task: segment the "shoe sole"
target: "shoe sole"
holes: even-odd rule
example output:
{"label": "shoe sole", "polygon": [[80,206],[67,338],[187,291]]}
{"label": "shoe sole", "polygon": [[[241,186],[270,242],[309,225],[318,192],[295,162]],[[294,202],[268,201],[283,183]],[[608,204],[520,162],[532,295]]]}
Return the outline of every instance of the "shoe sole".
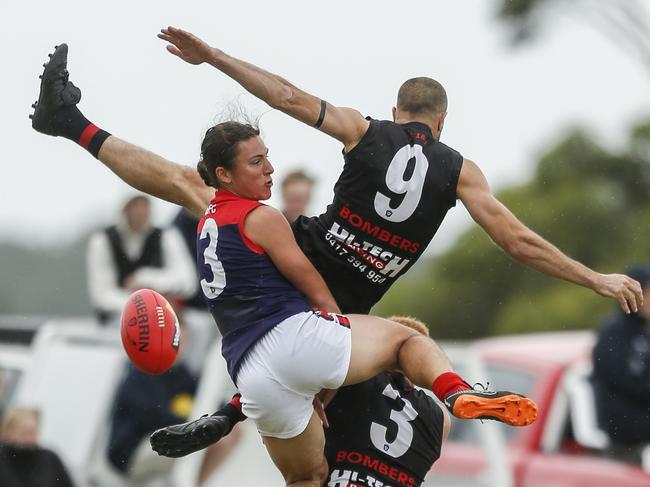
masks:
{"label": "shoe sole", "polygon": [[485,397],[475,396],[467,394],[456,399],[454,406],[454,415],[459,418],[464,419],[494,419],[512,426],[526,426],[531,424],[537,419],[538,413],[537,405],[531,399],[513,394],[497,397]]}
{"label": "shoe sole", "polygon": [[[29,116],[32,121],[32,127],[39,132],[49,135],[61,135],[54,131],[52,124],[51,118],[54,112],[65,106],[72,106],[78,104],[81,99],[81,90],[68,80],[67,65],[68,45],[64,43],[57,46],[52,54],[49,54],[49,61],[44,64],[44,68],[39,89],[39,98],[32,106],[34,112]],[[60,91],[52,89],[51,83],[55,82],[57,77],[62,74],[66,77]]]}
{"label": "shoe sole", "polygon": [[216,431],[213,425],[203,425],[189,432],[172,432],[164,430],[156,433],[156,446],[155,451],[165,456],[175,458],[182,457],[203,449],[218,441],[213,440]]}
{"label": "shoe sole", "polygon": [[44,71],[40,77],[41,81],[39,89],[39,97],[37,101],[33,106],[35,109],[33,115],[29,118],[32,118],[32,125],[36,128],[44,123],[40,119],[47,114],[43,111],[47,111],[49,107],[44,107],[44,96],[48,96],[47,89],[47,84],[54,75],[61,69],[65,69],[67,65],[68,46],[64,43],[56,46],[54,52],[49,55],[49,60],[43,65]]}

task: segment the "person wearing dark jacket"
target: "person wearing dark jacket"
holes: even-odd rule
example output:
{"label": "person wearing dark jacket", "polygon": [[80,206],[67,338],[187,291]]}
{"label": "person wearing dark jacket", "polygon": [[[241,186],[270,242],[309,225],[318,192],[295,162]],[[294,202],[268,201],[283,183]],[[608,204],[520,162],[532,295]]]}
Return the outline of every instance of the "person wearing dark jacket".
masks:
{"label": "person wearing dark jacket", "polygon": [[[113,407],[111,427],[108,449],[108,458],[112,466],[124,474],[129,473],[133,466],[138,448],[151,432],[159,428],[185,420],[190,415],[192,402],[197,386],[197,379],[187,368],[182,361],[161,375],[148,375],[128,364],[124,379],[118,389]],[[146,449],[150,449],[146,440]]]}
{"label": "person wearing dark jacket", "polygon": [[593,351],[593,362],[594,366],[593,379],[597,403],[598,420],[601,427],[615,443],[626,444],[650,443],[650,266],[632,268],[627,274],[641,283],[645,300],[637,313],[625,314],[619,311],[608,318],[603,324]]}
{"label": "person wearing dark jacket", "polygon": [[56,453],[38,445],[38,434],[40,419],[40,411],[33,409],[19,408],[10,411],[5,419],[0,436],[0,486],[5,487],[73,487],[73,483],[63,463]]}

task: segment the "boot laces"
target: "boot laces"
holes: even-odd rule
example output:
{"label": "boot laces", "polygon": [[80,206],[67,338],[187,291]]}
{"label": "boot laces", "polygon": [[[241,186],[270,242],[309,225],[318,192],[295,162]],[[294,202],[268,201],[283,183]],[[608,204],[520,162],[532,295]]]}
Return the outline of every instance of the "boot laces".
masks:
{"label": "boot laces", "polygon": [[[476,391],[484,392],[488,390],[489,388],[490,382],[488,381],[484,384],[480,382],[478,382],[474,383],[472,387],[473,390],[478,390]],[[484,421],[482,418],[478,418],[482,425],[483,423],[484,425]]]}
{"label": "boot laces", "polygon": [[489,390],[490,382],[488,381],[484,384],[480,382],[475,382],[471,388],[472,390],[476,390],[482,392]]}

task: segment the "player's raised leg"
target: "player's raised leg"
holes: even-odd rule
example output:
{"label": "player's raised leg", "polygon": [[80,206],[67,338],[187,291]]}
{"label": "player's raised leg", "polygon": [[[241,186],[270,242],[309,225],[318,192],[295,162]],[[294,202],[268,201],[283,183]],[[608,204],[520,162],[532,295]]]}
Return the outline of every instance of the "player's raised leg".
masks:
{"label": "player's raised leg", "polygon": [[64,43],[55,47],[54,52],[49,55],[49,61],[43,65],[44,69],[41,79],[39,98],[33,105],[34,113],[30,117],[32,121],[32,126],[36,131],[53,136],[60,136],[70,139],[86,149],[96,158],[103,143],[111,134],[99,128],[86,119],[76,106],[81,99],[81,91],[69,79],[67,67],[68,46]]}
{"label": "player's raised leg", "polygon": [[348,385],[363,381],[384,370],[399,369],[416,385],[433,391],[439,399],[443,401],[452,414],[461,419],[491,419],[503,422],[512,426],[525,426],[536,420],[538,412],[536,404],[530,399],[519,394],[508,391],[475,390],[453,371],[451,364],[442,350],[433,340],[397,323],[378,317],[363,315],[348,315],[352,332],[352,350],[349,369],[344,385]]}
{"label": "player's raised leg", "polygon": [[206,187],[194,168],[173,163],[151,152],[120,139],[101,129],[87,119],[77,106],[81,99],[81,90],[70,81],[67,66],[68,45],[61,44],[50,54],[41,77],[39,100],[32,105],[34,113],[30,116],[34,130],[47,135],[68,138],[87,150],[132,187],[158,198],[183,206],[197,216],[201,216],[214,194],[214,189]]}
{"label": "player's raised leg", "polygon": [[[392,321],[375,316],[351,314],[347,315],[352,333],[352,351],[350,365],[345,381],[345,385],[355,384],[386,370],[399,368],[400,355],[404,363],[409,365],[413,374],[419,377],[409,377],[416,385],[430,388],[434,378],[442,374],[453,370],[450,362],[444,353],[433,340],[420,334],[416,331]],[[408,357],[401,353],[401,349],[410,343],[418,345],[410,347],[412,356]],[[426,368],[426,372],[416,371],[416,367]],[[431,382],[427,380],[432,376]],[[408,372],[404,370],[407,377]],[[417,352],[417,356],[412,355]]]}

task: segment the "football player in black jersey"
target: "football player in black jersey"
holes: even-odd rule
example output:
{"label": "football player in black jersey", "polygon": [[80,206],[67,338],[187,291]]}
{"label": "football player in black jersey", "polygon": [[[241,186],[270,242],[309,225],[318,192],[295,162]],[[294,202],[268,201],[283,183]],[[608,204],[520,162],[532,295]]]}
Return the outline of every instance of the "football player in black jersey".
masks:
{"label": "football player in black jersey", "polygon": [[[169,51],[194,64],[208,62],[241,83],[245,88],[271,105],[304,122],[315,126],[344,144],[346,165],[335,187],[335,198],[325,214],[313,219],[300,218],[293,229],[302,249],[321,273],[344,311],[364,313],[384,294],[390,285],[414,263],[435,233],[448,209],[460,198],[473,217],[505,251],[522,262],[546,273],[590,288],[603,295],[617,298],[624,311],[635,310],[642,298],[639,284],[623,275],[597,273],[568,257],[519,222],[490,192],[484,177],[476,165],[439,141],[445,118],[447,102],[443,88],[430,78],[418,78],[405,82],[398,95],[397,107],[393,109],[394,122],[366,120],[354,109],[336,107],[300,90],[281,78],[225,54],[186,32],[171,27],[161,32],[160,37],[170,42]],[[110,135],[89,122],[75,106],[80,100],[80,91],[69,82],[65,61],[65,55],[58,49],[44,71],[40,100],[34,106],[33,127],[42,133],[69,138],[87,149],[130,185],[155,196],[185,207],[200,216],[214,194],[192,168],[177,165]],[[221,435],[210,436],[212,427],[221,417],[213,417],[166,432],[175,446],[160,448],[179,456],[196,450],[196,441],[203,441],[203,447]],[[457,406],[468,402],[456,400],[470,395],[481,403],[490,393],[456,389],[464,383],[456,375],[442,388],[456,392],[442,395],[450,411],[459,417],[466,413]],[[491,417],[483,409],[481,417]]]}
{"label": "football player in black jersey", "polygon": [[[329,469],[328,476],[324,485],[328,487],[346,487],[350,485],[399,486],[415,487],[420,486],[432,465],[440,456],[442,442],[446,439],[450,429],[450,416],[437,402],[424,392],[416,388],[398,370],[382,373],[362,383],[340,389],[326,407],[329,426],[325,431],[325,453]],[[428,336],[428,327],[418,320],[409,317],[391,316],[390,320],[398,322]]]}

